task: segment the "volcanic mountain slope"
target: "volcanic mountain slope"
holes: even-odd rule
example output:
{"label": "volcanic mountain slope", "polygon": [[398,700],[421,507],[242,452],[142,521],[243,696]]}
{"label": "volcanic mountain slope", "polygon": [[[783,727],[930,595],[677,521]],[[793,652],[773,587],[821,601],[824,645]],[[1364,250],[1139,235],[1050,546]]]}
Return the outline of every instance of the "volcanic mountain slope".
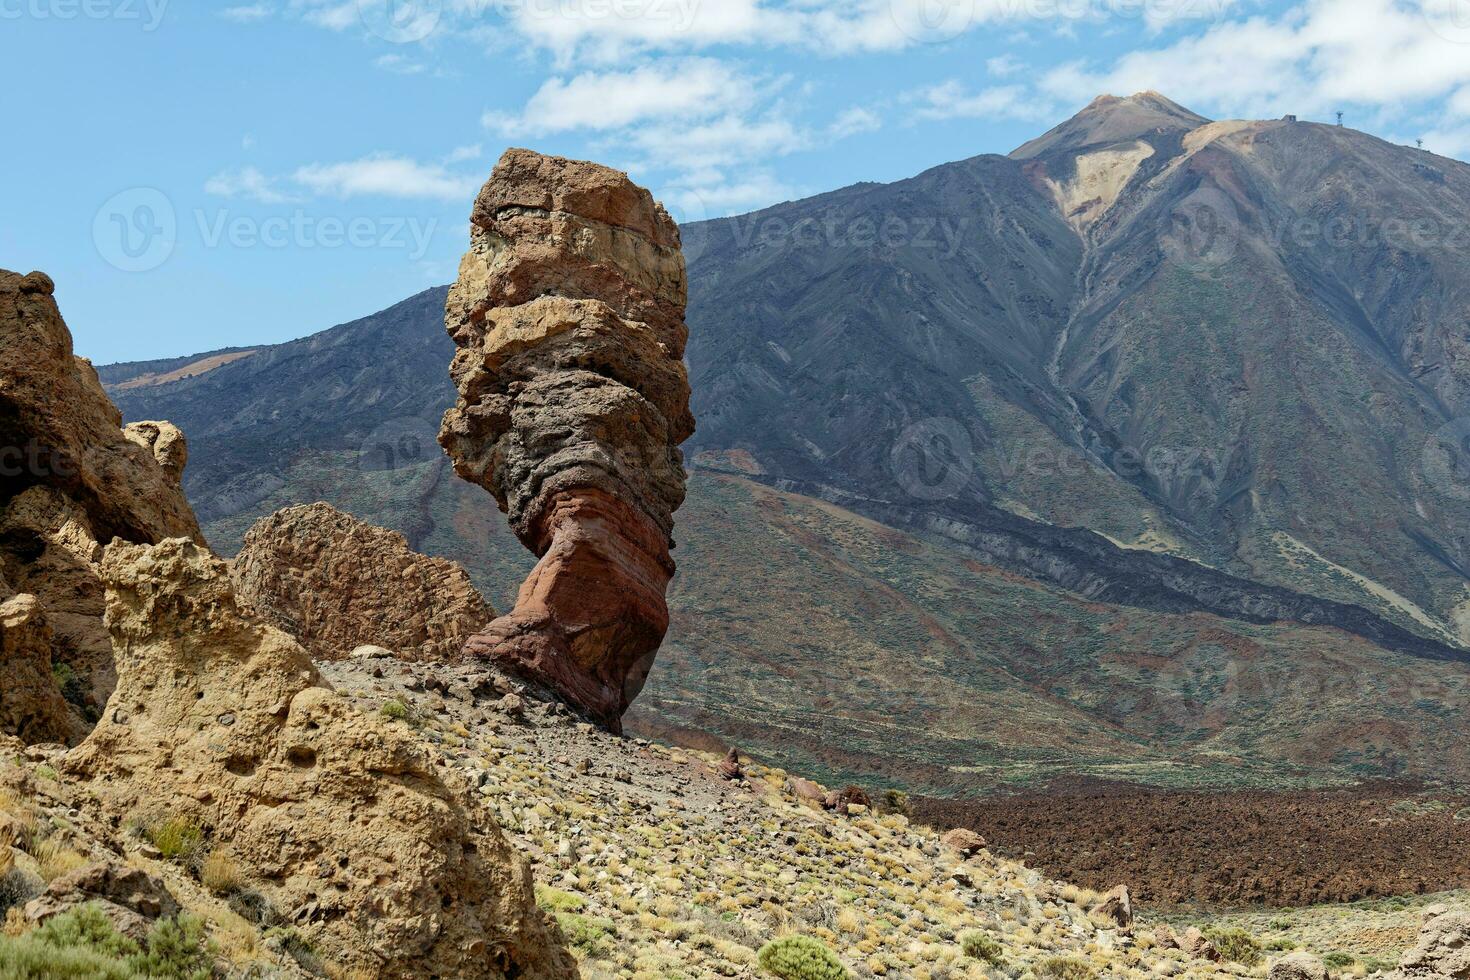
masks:
{"label": "volcanic mountain slope", "polygon": [[1152,93],[1125,99],[1101,97],[1076,117],[1008,157],[986,156],[943,166],[894,185],[865,185],[701,226],[691,271],[691,373],[700,423],[693,450],[739,456],[768,478],[822,483],[911,512],[913,522],[941,535],[999,509],[1212,564],[1233,574],[1366,606],[1429,636],[1460,643],[1466,611],[1466,456],[1455,420],[1470,410],[1469,166],[1343,129],[1289,121],[1210,123]]}
{"label": "volcanic mountain slope", "polygon": [[[1463,284],[1437,254],[1418,279],[1392,279],[1410,260],[1384,245],[1375,317],[1385,323],[1417,303],[1418,344],[1442,366],[1405,371],[1350,318],[1279,269],[1305,269],[1306,219],[1286,239],[1259,233],[1276,227],[1336,181],[1378,210],[1469,194],[1464,167],[1344,131],[1291,123],[1210,124],[1155,95],[1103,100],[1012,156],[965,160],[890,186],[862,185],[760,213],[685,228],[692,273],[690,360],[698,421],[689,509],[679,524],[673,634],[633,722],[714,734],[833,775],[891,776],[946,790],[1000,768],[1023,781],[1070,769],[1164,783],[1283,783],[1357,775],[1447,772],[1421,751],[1460,717],[1464,653],[1454,645],[1459,575],[1454,467],[1421,468],[1422,448],[1460,399],[1448,318]],[[530,559],[433,445],[438,418],[452,402],[441,290],[431,290],[376,315],[288,345],[102,370],[128,418],[171,417],[191,435],[187,488],[215,547],[231,552],[254,520],[283,506],[320,499],[407,535],[417,549],[462,561],[493,604],[507,607]],[[1295,155],[1326,156],[1333,174],[1298,175]],[[1444,177],[1417,198],[1407,190],[1419,165]],[[1345,261],[1340,235],[1314,268]],[[1251,177],[1223,180],[1221,153]]]}
{"label": "volcanic mountain slope", "polygon": [[[1171,785],[1284,785],[1370,774],[1470,771],[1470,759],[1428,757],[1424,746],[1450,744],[1466,672],[1455,664],[1394,654],[1334,629],[1245,624],[1202,613],[1181,616],[1092,601],[981,562],[813,497],[779,491],[736,473],[696,467],[678,530],[680,571],[669,595],[674,628],[629,723],[638,730],[730,742],[831,778],[895,782],[939,792],[1006,780],[1029,784],[1066,771]],[[431,291],[374,317],[161,386],[113,389],[128,415],[168,414],[194,427],[194,461],[185,477],[213,545],[231,553],[254,520],[290,504],[324,499],[367,520],[404,531],[418,548],[464,562],[492,603],[506,607],[532,560],[471,485],[453,478],[425,420],[447,405],[453,393],[442,367],[451,346],[438,324],[443,291]],[[417,400],[396,400],[382,375],[405,369],[370,355],[391,343],[441,354],[407,359],[416,375],[402,382]],[[221,490],[198,471],[230,475]],[[1379,722],[1361,726],[1363,711]]]}

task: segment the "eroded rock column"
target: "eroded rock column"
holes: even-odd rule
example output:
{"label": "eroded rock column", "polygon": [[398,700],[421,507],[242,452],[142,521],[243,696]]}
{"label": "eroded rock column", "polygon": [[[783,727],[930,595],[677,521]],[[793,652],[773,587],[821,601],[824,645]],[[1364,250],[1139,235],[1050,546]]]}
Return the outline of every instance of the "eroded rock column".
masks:
{"label": "eroded rock column", "polygon": [[642,687],[669,624],[665,593],[675,567],[670,555],[674,512],[683,501],[685,478],[679,445],[694,432],[684,354],[686,279],[677,226],[651,195],[619,172],[597,165],[512,149],[499,162],[473,207],[471,244],[447,303],[446,324],[459,349],[451,370],[461,399],[446,415],[440,439],[460,475],[492,492],[520,540],[541,559],[519,592],[516,607],[470,640],[464,650],[549,688],[592,718],[614,728]]}

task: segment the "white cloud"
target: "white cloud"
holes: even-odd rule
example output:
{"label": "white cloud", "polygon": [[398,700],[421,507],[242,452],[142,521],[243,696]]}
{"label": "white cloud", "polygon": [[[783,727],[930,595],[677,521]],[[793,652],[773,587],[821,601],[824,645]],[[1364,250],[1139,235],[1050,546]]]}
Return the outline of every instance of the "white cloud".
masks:
{"label": "white cloud", "polygon": [[[775,42],[773,31],[780,27],[769,15],[761,0],[621,0],[615,3],[568,3],[563,0],[522,0],[509,8],[506,17],[513,29],[538,46],[556,52],[565,63],[576,53],[601,61],[616,60],[632,50],[698,50],[716,44],[748,42],[763,36]],[[457,5],[463,13],[483,10],[482,0],[461,0]]]}
{"label": "white cloud", "polygon": [[1220,19],[1238,0],[345,0],[291,0],[292,8],[306,21],[338,31],[360,22],[373,34],[393,33],[393,39],[424,42],[447,36],[476,39],[504,51],[507,36],[520,38],[519,46],[552,53],[562,71],[580,62],[613,66],[639,54],[690,54],[722,46],[805,49],[831,55],[893,51],[952,41],[978,29],[997,24],[1055,24],[1067,31],[1082,23],[1141,20],[1156,32],[1182,22]]}
{"label": "white cloud", "polygon": [[293,197],[275,188],[275,182],[254,167],[245,167],[238,170],[221,172],[207,180],[204,190],[209,194],[227,197],[242,197],[266,204],[291,203]]}
{"label": "white cloud", "polygon": [[357,0],[298,0],[292,0],[292,7],[301,12],[301,16],[309,23],[335,31],[341,31],[361,23],[361,12]]}
{"label": "white cloud", "polygon": [[426,71],[426,66],[398,53],[389,53],[378,57],[373,64],[380,69],[396,74],[405,75],[417,75]]}
{"label": "white cloud", "polygon": [[476,144],[457,147],[448,154],[444,161],[446,165],[480,159],[484,154],[483,144]]}
{"label": "white cloud", "polygon": [[1470,159],[1470,126],[1431,130],[1423,135],[1424,149],[1434,153],[1459,159]]}
{"label": "white cloud", "polygon": [[723,172],[732,165],[782,156],[813,145],[810,134],[777,112],[760,118],[748,118],[734,114],[690,124],[665,124],[642,127],[619,134],[619,143],[639,150],[645,163],[638,169],[662,168],[687,174],[712,171]]}
{"label": "white cloud", "polygon": [[836,139],[841,139],[857,134],[875,131],[882,127],[881,117],[875,112],[865,107],[851,107],[840,114],[828,128],[829,135]]}
{"label": "white cloud", "polygon": [[569,78],[553,77],[544,82],[519,114],[486,113],[484,124],[508,137],[549,134],[574,130],[615,130],[651,119],[703,117],[749,105],[763,82],[745,76],[722,62],[701,57],[646,65],[627,71],[587,72]]}
{"label": "white cloud", "polygon": [[986,62],[986,69],[989,74],[998,78],[1006,78],[1021,72],[1025,67],[1024,63],[1012,55],[1008,53],[995,57],[989,58]]}
{"label": "white cloud", "polygon": [[737,206],[772,203],[792,190],[761,169],[773,159],[829,141],[876,128],[881,122],[872,110],[860,107],[848,109],[825,127],[812,128],[797,121],[795,107],[783,99],[790,79],[749,73],[734,64],[708,58],[691,57],[652,61],[627,70],[589,71],[574,76],[549,78],[517,113],[487,112],[483,123],[499,135],[512,138],[570,133],[585,133],[597,158],[612,161],[643,176],[643,182],[661,185],[718,211]]}
{"label": "white cloud", "polygon": [[240,23],[252,23],[267,19],[274,15],[275,11],[272,6],[262,3],[257,3],[252,5],[232,6],[220,11],[220,16],[225,19]]}
{"label": "white cloud", "polygon": [[971,92],[958,80],[951,80],[909,94],[905,100],[915,106],[915,116],[920,119],[939,120],[963,118],[1029,120],[1040,121],[1053,118],[1058,110],[1048,99],[1039,99],[1035,93],[1021,85],[996,86]]}
{"label": "white cloud", "polygon": [[1068,101],[1082,101],[1100,92],[1124,93],[1157,88],[1181,103],[1216,107],[1241,116],[1272,116],[1284,113],[1325,114],[1346,104],[1391,109],[1413,102],[1444,97],[1470,82],[1470,49],[1431,28],[1431,15],[1418,7],[1391,0],[1310,0],[1277,18],[1255,17],[1221,24],[1163,47],[1133,51],[1105,67],[1078,61],[1058,67],[1046,74],[1041,85],[1046,92]]}
{"label": "white cloud", "polygon": [[[1238,0],[1142,0],[1142,11],[1145,24],[1152,31],[1157,33],[1170,27],[1191,21],[1221,21],[1236,4]],[[1113,3],[1136,3],[1138,0],[1109,0]]]}
{"label": "white cloud", "polygon": [[442,165],[421,163],[407,158],[373,154],[355,161],[327,164],[314,163],[297,169],[291,178],[295,183],[316,193],[341,198],[360,196],[381,196],[403,198],[422,198],[461,202],[471,198],[481,185],[483,178],[452,173]]}
{"label": "white cloud", "polygon": [[702,179],[684,182],[664,188],[660,197],[680,224],[759,208],[799,197],[802,192],[764,171],[744,173],[730,180],[720,173],[702,175]]}

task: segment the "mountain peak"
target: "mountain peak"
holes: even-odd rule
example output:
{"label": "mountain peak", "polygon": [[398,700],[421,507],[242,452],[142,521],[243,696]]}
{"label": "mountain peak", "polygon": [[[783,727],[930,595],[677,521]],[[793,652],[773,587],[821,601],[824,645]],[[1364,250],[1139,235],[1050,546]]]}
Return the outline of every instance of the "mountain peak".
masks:
{"label": "mountain peak", "polygon": [[1104,94],[1097,97],[1070,119],[1012,152],[1012,158],[1025,159],[1060,150],[1075,150],[1090,146],[1106,145],[1137,139],[1156,132],[1186,132],[1211,122],[1152,89],[1124,97]]}

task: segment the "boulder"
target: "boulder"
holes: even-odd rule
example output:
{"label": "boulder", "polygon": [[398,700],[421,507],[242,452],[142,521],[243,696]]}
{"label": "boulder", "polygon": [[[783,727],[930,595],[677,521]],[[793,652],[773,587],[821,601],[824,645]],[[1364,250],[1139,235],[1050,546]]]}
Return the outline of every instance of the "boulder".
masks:
{"label": "boulder", "polygon": [[171,423],[163,421],[144,421],[127,424],[124,428],[124,436],[148,450],[163,471],[175,485],[181,485],[183,474],[188,458],[187,442],[182,431]]}
{"label": "boulder", "polygon": [[0,603],[0,711],[0,729],[18,737],[27,744],[53,742],[72,743],[86,733],[81,719],[63,697],[54,674],[52,662],[53,634],[39,600],[33,595],[15,595]]}
{"label": "boulder", "polygon": [[824,801],[824,805],[827,809],[834,810],[840,813],[847,813],[849,806],[856,806],[871,807],[871,799],[865,790],[857,786],[850,785],[839,791],[832,791],[827,794]]}
{"label": "boulder", "polygon": [[1327,980],[1328,974],[1322,961],[1315,956],[1302,952],[1294,952],[1276,961],[1269,967],[1268,980]]}
{"label": "boulder", "polygon": [[474,587],[467,572],[455,562],[416,554],[401,534],[368,524],[323,503],[287,508],[257,522],[247,534],[232,569],[238,596],[269,622],[296,637],[317,660],[341,661],[362,645],[384,646],[404,660],[438,662],[457,657],[466,640],[495,614]]}
{"label": "boulder", "polygon": [[41,272],[24,276],[0,269],[0,575],[13,591],[38,598],[52,632],[50,660],[65,666],[77,677],[78,693],[95,713],[105,701],[113,686],[112,653],[102,621],[103,591],[97,565],[102,543],[117,538],[136,543],[153,543],[176,536],[202,542],[199,526],[179,485],[186,454],[181,432],[166,423],[148,423],[125,432],[120,414],[106,395],[91,364],[73,354],[72,339],[53,298],[53,282]]}
{"label": "boulder", "polygon": [[1190,959],[1218,962],[1222,957],[1215,945],[1196,927],[1190,926],[1179,940],[1179,947]]}
{"label": "boulder", "polygon": [[24,913],[28,923],[39,925],[80,905],[91,903],[97,906],[121,934],[138,941],[146,938],[156,920],[178,916],[181,907],[162,883],[141,870],[109,860],[94,862],[62,875],[51,882],[43,894],[26,905]]}
{"label": "boulder", "polygon": [[985,838],[972,830],[964,828],[956,828],[944,834],[942,841],[945,845],[957,851],[967,858],[976,855],[986,848],[987,844]]}
{"label": "boulder", "polygon": [[1400,970],[1408,977],[1470,979],[1470,912],[1444,912],[1425,921],[1420,931],[1417,944],[1403,955],[1400,962]]}
{"label": "boulder", "polygon": [[1134,919],[1130,891],[1126,885],[1119,885],[1106,894],[1095,910],[1098,916],[1112,923],[1125,932],[1131,931]]}
{"label": "boulder", "polygon": [[152,547],[114,541],[101,564],[107,587],[107,623],[118,653],[118,685],[101,722],[59,765],[101,809],[149,823],[178,818],[198,823],[213,844],[227,846],[259,893],[324,956],[343,970],[397,978],[562,978],[576,975],[535,905],[530,876],[491,816],[410,732],[357,709],[323,685],[307,651],[286,633],[255,618],[236,598],[226,565],[193,542],[177,538]]}
{"label": "boulder", "polygon": [[796,799],[806,803],[821,806],[825,803],[826,792],[823,787],[808,779],[793,776],[788,778],[787,789]]}
{"label": "boulder", "polygon": [[725,758],[718,767],[718,775],[729,782],[743,778],[744,774],[740,762],[739,751],[732,747]]}
{"label": "boulder", "polygon": [[458,349],[450,371],[460,397],[445,417],[439,438],[460,475],[492,493],[520,540],[540,559],[510,611],[467,642],[465,655],[490,660],[557,695],[591,719],[620,731],[622,715],[642,688],[669,623],[666,592],[675,567],[671,558],[673,515],[684,499],[685,477],[679,445],[693,433],[684,350],[687,285],[677,226],[651,196],[618,170],[512,149],[502,157],[474,205],[470,245],[446,304],[446,326]]}

